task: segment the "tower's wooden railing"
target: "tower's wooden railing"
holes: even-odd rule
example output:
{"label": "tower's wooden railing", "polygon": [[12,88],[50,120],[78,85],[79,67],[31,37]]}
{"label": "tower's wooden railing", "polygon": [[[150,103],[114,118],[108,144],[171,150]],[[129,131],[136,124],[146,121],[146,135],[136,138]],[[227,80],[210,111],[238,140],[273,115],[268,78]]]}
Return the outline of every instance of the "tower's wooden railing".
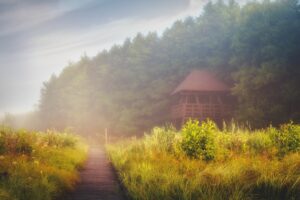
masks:
{"label": "tower's wooden railing", "polygon": [[226,118],[230,113],[230,107],[229,105],[221,104],[191,104],[183,103],[185,104],[181,104],[175,105],[173,106],[171,112],[171,116],[173,119],[182,118],[191,118],[204,119],[208,118],[215,119],[219,119]]}

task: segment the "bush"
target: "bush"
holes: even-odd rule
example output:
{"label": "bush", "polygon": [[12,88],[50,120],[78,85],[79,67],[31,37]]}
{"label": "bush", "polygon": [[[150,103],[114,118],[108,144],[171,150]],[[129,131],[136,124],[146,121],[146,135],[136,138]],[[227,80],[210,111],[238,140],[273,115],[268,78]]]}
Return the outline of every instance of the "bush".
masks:
{"label": "bush", "polygon": [[[222,142],[225,143],[224,146],[225,148],[229,150],[237,153],[241,153],[245,152],[246,148],[246,143],[247,137],[246,139],[245,135],[239,134],[227,134],[228,138],[227,141]],[[224,133],[220,133],[223,135],[224,135]]]}
{"label": "bush", "polygon": [[21,200],[27,200],[31,199],[38,200],[45,200],[56,199],[64,192],[73,188],[74,184],[78,181],[78,167],[82,165],[86,157],[86,145],[80,141],[80,138],[71,134],[63,134],[56,132],[47,133],[37,132],[30,132],[23,130],[14,130],[0,127],[0,148],[1,152],[0,159],[0,200],[12,200],[16,199]]}
{"label": "bush", "polygon": [[300,125],[296,125],[291,122],[292,123],[282,125],[279,130],[277,130],[274,128],[270,127],[268,131],[270,132],[270,135],[273,141],[277,147],[280,155],[284,155],[287,153],[292,152],[296,152],[300,151]]}
{"label": "bush", "polygon": [[0,155],[5,153],[6,149],[5,145],[5,141],[3,137],[2,138],[0,134]]}
{"label": "bush", "polygon": [[195,120],[189,120],[184,126],[182,129],[182,137],[181,146],[186,155],[192,158],[200,158],[204,160],[210,160],[214,159],[216,151],[215,142],[215,133],[217,130],[216,124],[212,121],[208,120],[200,125],[199,126],[199,121]]}
{"label": "bush", "polygon": [[76,137],[70,137],[70,134],[64,133],[59,133],[55,131],[49,130],[45,133],[44,141],[48,146],[63,147],[67,147],[74,148],[77,142],[78,142]]}
{"label": "bush", "polygon": [[[300,189],[300,153],[292,152],[279,159],[276,154],[278,148],[273,139],[273,134],[295,135],[297,131],[297,126],[284,126],[279,129],[272,128],[253,131],[242,129],[237,126],[234,131],[219,131],[211,121],[200,124],[196,121],[189,121],[179,133],[174,133],[166,128],[155,128],[150,135],[146,135],[146,137],[107,145],[107,151],[111,160],[117,171],[120,179],[127,190],[130,199],[183,199],[187,200],[194,199],[210,199],[214,200],[227,199],[237,200],[248,199],[289,199],[294,200],[299,199]],[[170,147],[173,142],[172,152],[168,151],[166,147]],[[214,159],[213,162],[205,162],[210,159]],[[288,145],[294,149],[296,145]],[[190,159],[190,157],[204,159]]]}
{"label": "bush", "polygon": [[6,191],[0,188],[0,199],[3,200],[15,200],[15,198],[11,197]]}
{"label": "bush", "polygon": [[22,140],[18,142],[16,146],[16,153],[20,153],[30,155],[32,153],[32,149],[33,150],[31,145],[27,142],[23,140]]}
{"label": "bush", "polygon": [[6,151],[6,133],[7,135],[6,128],[1,126],[0,126],[0,155],[5,153]]}
{"label": "bush", "polygon": [[256,133],[249,135],[249,137],[247,141],[247,145],[249,146],[250,150],[254,151],[254,153],[260,153],[265,152],[271,148],[272,148],[273,144],[271,139],[269,135],[262,132],[257,132],[259,133]]}
{"label": "bush", "polygon": [[155,148],[155,149],[163,151],[170,152],[173,150],[173,145],[174,139],[176,135],[176,129],[175,131],[174,127],[165,127],[161,128],[159,127],[155,127],[154,129],[153,127],[151,134],[149,135],[145,135],[145,142],[144,142],[146,146],[150,146]]}

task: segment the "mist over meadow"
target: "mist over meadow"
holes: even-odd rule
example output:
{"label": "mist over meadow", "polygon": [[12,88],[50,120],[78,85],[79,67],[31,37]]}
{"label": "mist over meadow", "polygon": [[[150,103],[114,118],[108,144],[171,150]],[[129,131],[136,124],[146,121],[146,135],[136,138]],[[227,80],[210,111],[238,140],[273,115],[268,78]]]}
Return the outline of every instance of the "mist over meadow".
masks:
{"label": "mist over meadow", "polygon": [[183,20],[178,20],[161,34],[155,32],[139,33],[135,36],[127,39],[121,44],[103,51],[92,57],[83,55],[80,61],[69,63],[60,74],[54,75],[44,83],[35,111],[23,120],[13,120],[21,117],[9,115],[5,117],[4,122],[13,125],[19,121],[23,126],[38,129],[54,128],[60,130],[70,127],[80,133],[90,133],[103,132],[104,128],[109,128],[112,133],[125,134],[141,133],[155,125],[164,124],[170,121],[169,116],[171,102],[170,93],[192,69],[208,69],[217,73],[219,77],[231,87],[231,92],[236,100],[233,118],[242,123],[248,123],[255,128],[265,127],[270,124],[277,125],[292,120],[298,123],[300,118],[299,106],[300,94],[298,89],[300,78],[299,74],[300,22],[299,6],[296,0],[282,1],[273,1],[251,2],[241,5],[235,1],[208,3],[204,6],[203,10],[197,17],[188,17]]}

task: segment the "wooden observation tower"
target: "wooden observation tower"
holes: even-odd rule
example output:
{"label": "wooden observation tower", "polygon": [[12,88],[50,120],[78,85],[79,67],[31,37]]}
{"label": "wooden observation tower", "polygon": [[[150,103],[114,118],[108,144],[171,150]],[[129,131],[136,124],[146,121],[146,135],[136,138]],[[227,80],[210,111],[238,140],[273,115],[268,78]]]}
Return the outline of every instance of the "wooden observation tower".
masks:
{"label": "wooden observation tower", "polygon": [[217,78],[212,72],[204,70],[195,70],[190,73],[180,85],[172,92],[172,103],[171,116],[173,125],[179,128],[189,119],[196,119],[202,121],[208,118],[214,121],[219,125],[221,125],[222,121],[230,119],[231,110],[232,98],[230,94],[230,88],[224,83]]}

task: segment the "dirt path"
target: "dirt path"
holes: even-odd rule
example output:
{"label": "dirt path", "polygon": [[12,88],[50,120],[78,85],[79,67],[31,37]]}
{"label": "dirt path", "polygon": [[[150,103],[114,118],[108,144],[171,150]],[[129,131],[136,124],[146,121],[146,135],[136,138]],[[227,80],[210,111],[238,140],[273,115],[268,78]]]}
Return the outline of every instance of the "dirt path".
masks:
{"label": "dirt path", "polygon": [[89,156],[85,167],[81,173],[81,181],[72,195],[67,199],[74,200],[123,200],[125,199],[120,189],[118,181],[110,162],[108,160],[104,151],[104,149],[98,146],[91,146],[89,152]]}

